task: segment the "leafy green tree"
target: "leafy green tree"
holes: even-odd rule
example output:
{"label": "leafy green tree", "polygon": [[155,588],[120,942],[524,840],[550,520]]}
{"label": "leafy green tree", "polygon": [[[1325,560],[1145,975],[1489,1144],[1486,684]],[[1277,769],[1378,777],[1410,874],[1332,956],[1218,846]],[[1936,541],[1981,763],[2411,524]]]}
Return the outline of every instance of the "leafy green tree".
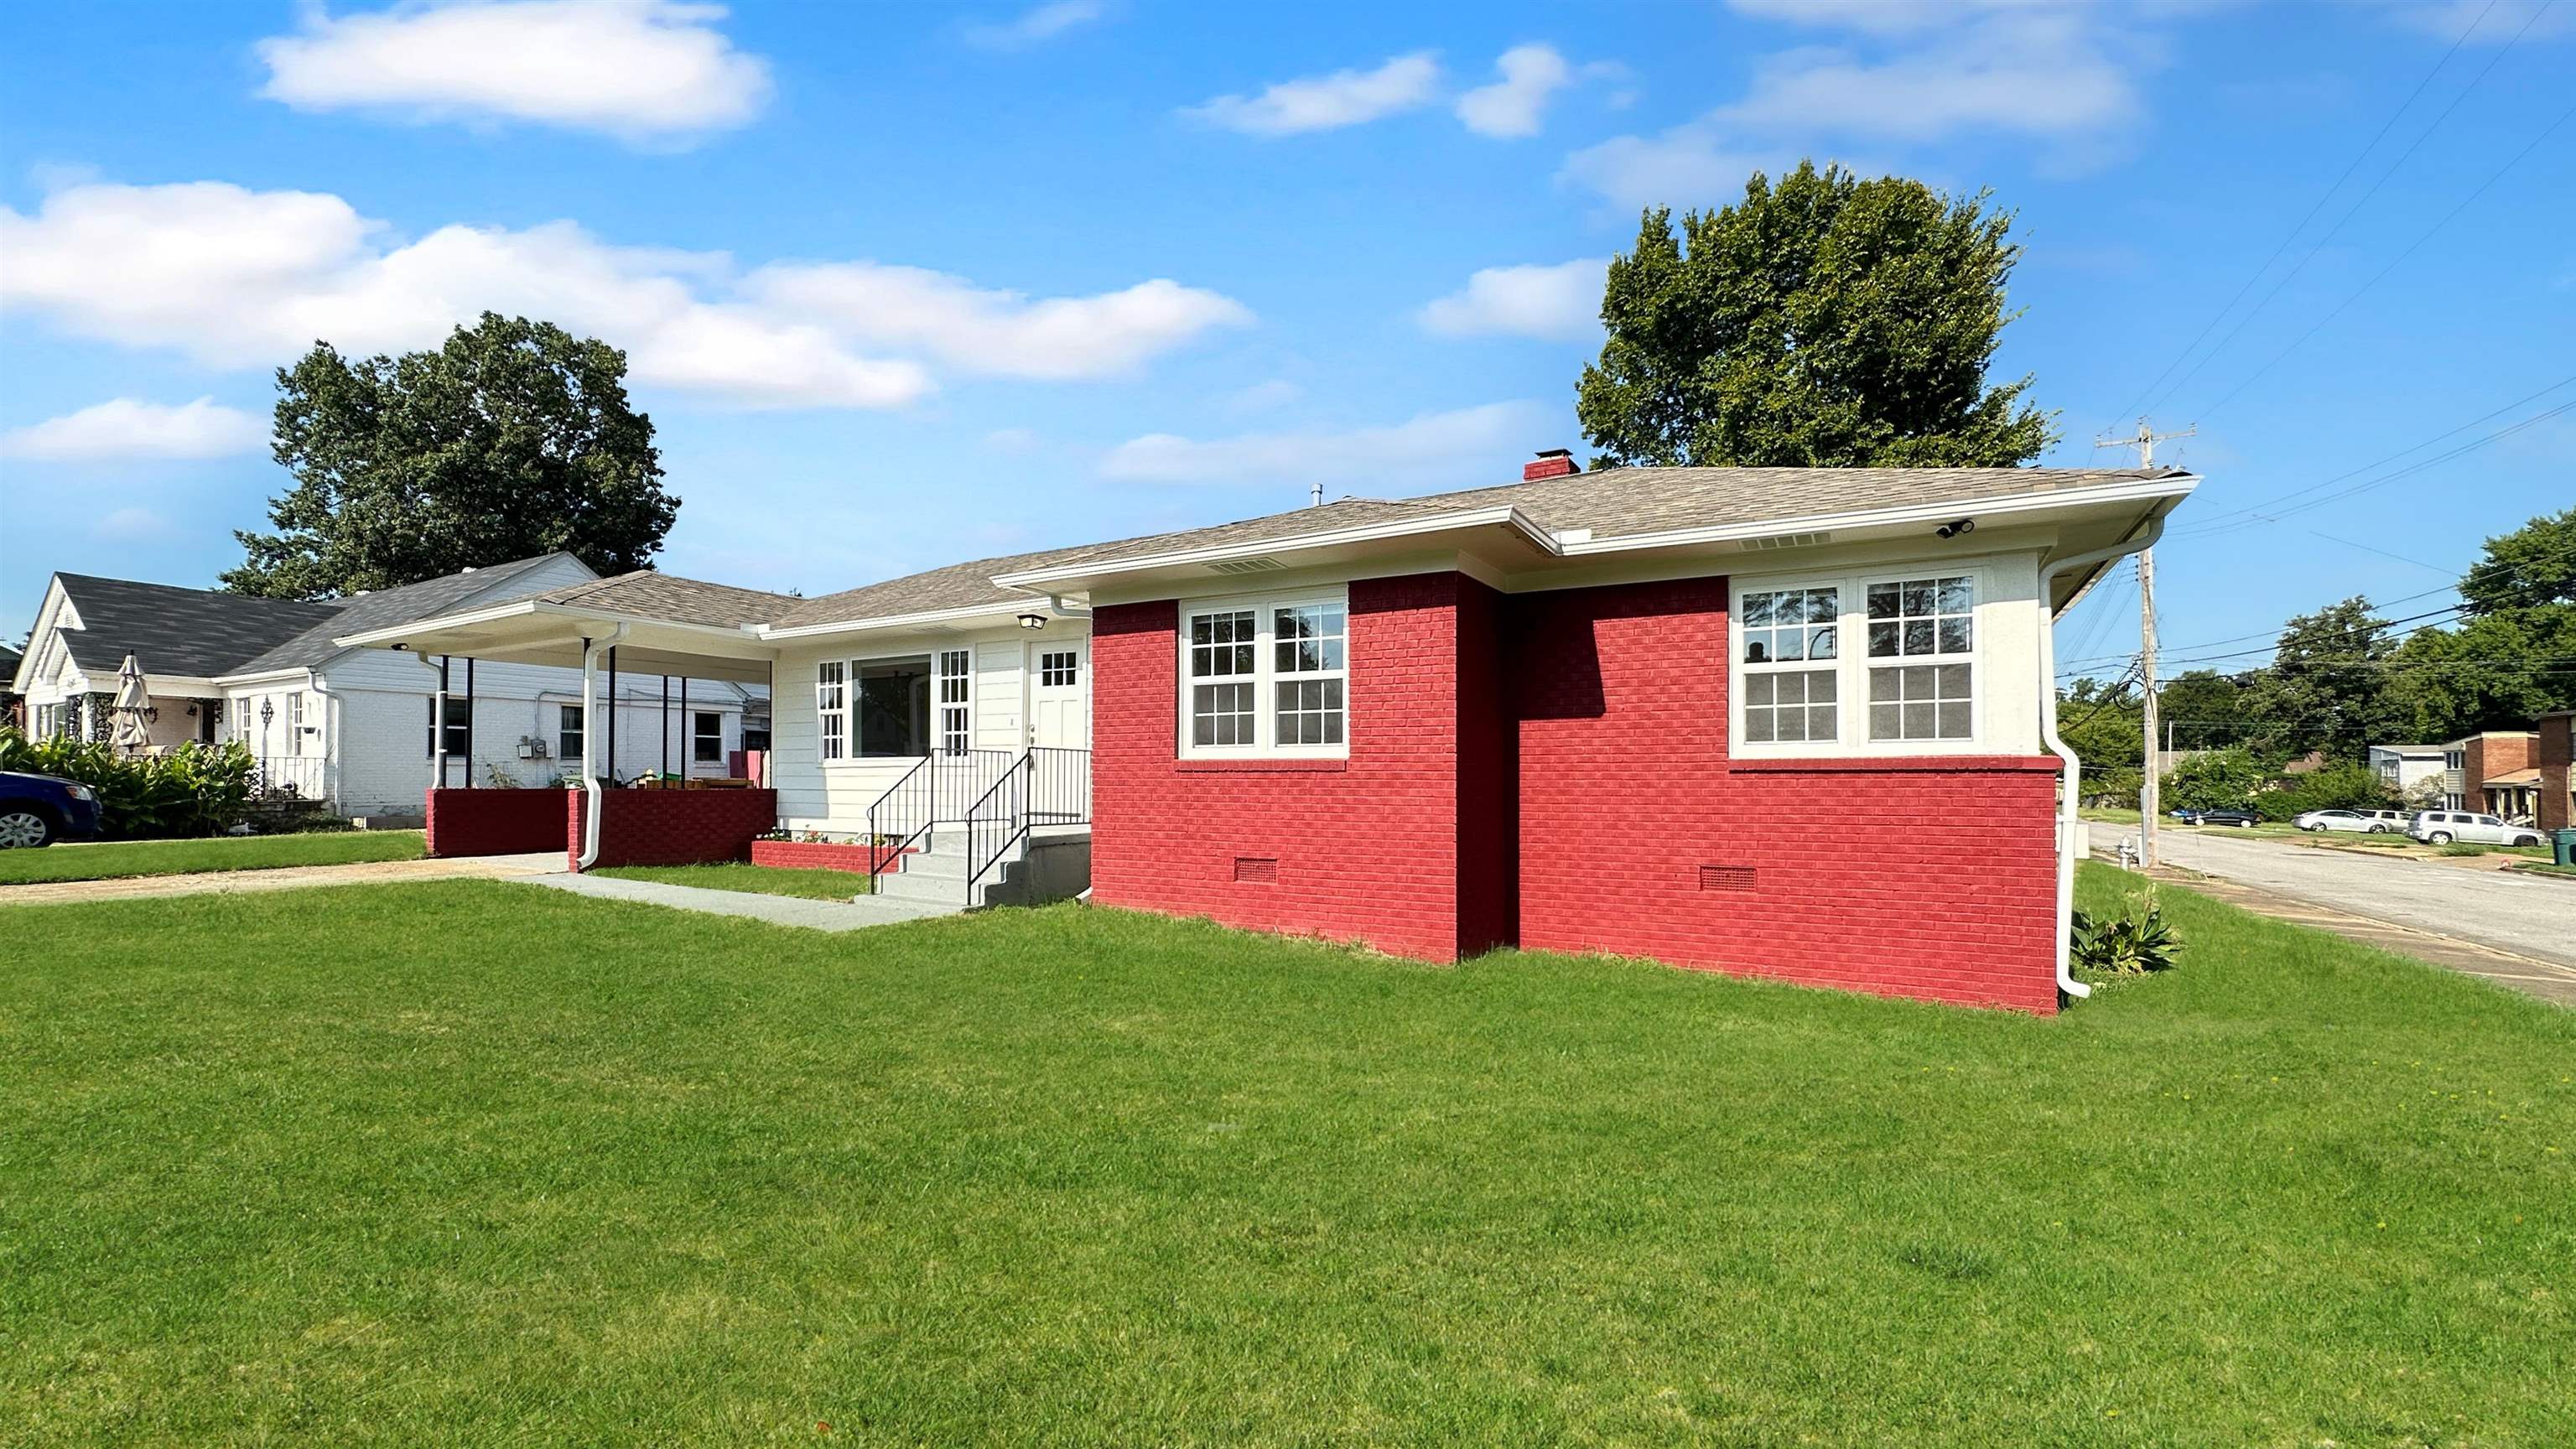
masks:
{"label": "leafy green tree", "polygon": [[2243,686],[2234,678],[2206,668],[2188,671],[2160,683],[2160,718],[2173,723],[2170,735],[2177,749],[2214,748],[2240,742],[2245,733]]}
{"label": "leafy green tree", "polygon": [[1859,179],[1846,169],[1804,162],[1774,185],[1757,171],[1736,205],[1684,215],[1677,234],[1668,207],[1645,212],[1635,248],[1611,261],[1602,312],[1608,338],[1578,384],[1577,415],[1598,452],[1594,465],[1889,466],[2009,466],[2034,460],[2054,440],[2048,418],[2023,399],[2031,378],[1989,387],[1985,376],[2006,321],[2005,286],[2021,250],[2007,240],[2012,214],[1986,210],[1987,193],[1952,199],[1908,178]]}
{"label": "leafy green tree", "polygon": [[306,599],[395,586],[506,560],[565,549],[604,575],[644,568],[659,549],[680,503],[665,492],[650,417],[631,409],[624,388],[624,353],[545,323],[485,313],[475,327],[458,328],[439,349],[348,361],[325,342],[279,374],[272,453],[297,478],[293,488],[270,502],[275,533],[236,532],[249,557],[221,579],[233,592]]}
{"label": "leafy green tree", "polygon": [[2140,766],[2143,758],[2141,730],[2142,702],[2134,686],[2126,680],[2104,681],[2082,677],[2060,692],[2056,713],[2061,736],[2089,771]]}
{"label": "leafy green tree", "polygon": [[2459,588],[2471,616],[2483,616],[2559,605],[2576,606],[2576,507],[2557,514],[2533,519],[2517,531],[2487,540],[2483,558],[2464,575]]}
{"label": "leafy green tree", "polygon": [[2333,758],[2360,761],[2372,739],[2383,736],[2394,716],[2387,695],[2389,671],[2383,667],[2397,650],[2388,625],[2364,598],[2357,596],[2290,620],[2280,633],[2272,666],[2253,674],[2242,700],[2256,749],[2277,760],[2321,749]]}
{"label": "leafy green tree", "polygon": [[2260,789],[2274,777],[2246,747],[2200,752],[2183,758],[2162,781],[2162,804],[2167,808],[2212,809],[2246,809]]}

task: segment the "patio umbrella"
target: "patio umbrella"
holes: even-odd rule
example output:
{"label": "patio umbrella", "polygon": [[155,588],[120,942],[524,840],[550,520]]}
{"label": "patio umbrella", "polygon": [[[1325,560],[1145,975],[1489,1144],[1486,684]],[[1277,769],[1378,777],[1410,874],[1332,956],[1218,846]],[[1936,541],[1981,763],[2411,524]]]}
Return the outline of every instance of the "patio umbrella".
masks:
{"label": "patio umbrella", "polygon": [[148,743],[146,712],[151,708],[144,676],[134,655],[128,654],[120,671],[118,691],[115,698],[112,742],[121,749],[139,750]]}

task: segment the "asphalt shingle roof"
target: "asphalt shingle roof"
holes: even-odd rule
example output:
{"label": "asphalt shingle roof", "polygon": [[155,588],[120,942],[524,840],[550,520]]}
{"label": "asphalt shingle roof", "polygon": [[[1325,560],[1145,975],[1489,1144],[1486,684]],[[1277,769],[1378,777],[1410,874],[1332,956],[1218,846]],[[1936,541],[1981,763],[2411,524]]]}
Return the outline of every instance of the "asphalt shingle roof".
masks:
{"label": "asphalt shingle roof", "polygon": [[734,628],[771,621],[801,601],[793,596],[694,580],[647,570],[639,570],[541,594],[546,602],[580,606],[649,618]]}
{"label": "asphalt shingle roof", "polygon": [[130,653],[153,674],[204,677],[235,672],[242,662],[339,616],[338,603],[279,600],[86,575],[58,574],[59,579],[84,628],[62,633],[72,657],[93,679],[116,672]]}
{"label": "asphalt shingle roof", "polygon": [[[487,566],[416,583],[322,602],[333,612],[306,629],[222,672],[243,674],[313,667],[340,651],[334,638],[446,613],[463,601],[502,588],[508,581],[562,555],[549,554]],[[490,602],[501,602],[513,596],[504,591]]]}
{"label": "asphalt shingle roof", "polygon": [[1184,550],[1261,542],[1414,517],[1508,505],[1551,532],[1590,529],[1596,539],[1901,507],[2061,492],[2180,475],[2165,469],[2061,468],[1824,469],[1820,468],[1612,468],[1596,472],[1404,499],[1353,498],[1209,527],[955,564],[855,589],[803,600],[769,622],[784,628],[1021,601],[1029,595],[990,583],[998,575],[1087,563],[1106,563]]}

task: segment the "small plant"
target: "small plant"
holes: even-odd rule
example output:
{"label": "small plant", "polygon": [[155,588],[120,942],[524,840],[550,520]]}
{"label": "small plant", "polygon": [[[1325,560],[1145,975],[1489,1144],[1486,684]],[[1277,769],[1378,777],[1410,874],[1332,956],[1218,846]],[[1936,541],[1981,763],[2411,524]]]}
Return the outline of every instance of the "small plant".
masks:
{"label": "small plant", "polygon": [[2180,944],[2156,907],[2150,906],[2143,915],[2098,919],[2079,911],[2074,914],[2072,925],[2072,956],[2074,966],[2094,973],[2115,976],[2143,975],[2172,969]]}
{"label": "small plant", "polygon": [[2456,842],[2451,842],[2438,847],[2437,854],[2447,857],[2466,857],[2482,855],[2488,853],[2478,845]]}

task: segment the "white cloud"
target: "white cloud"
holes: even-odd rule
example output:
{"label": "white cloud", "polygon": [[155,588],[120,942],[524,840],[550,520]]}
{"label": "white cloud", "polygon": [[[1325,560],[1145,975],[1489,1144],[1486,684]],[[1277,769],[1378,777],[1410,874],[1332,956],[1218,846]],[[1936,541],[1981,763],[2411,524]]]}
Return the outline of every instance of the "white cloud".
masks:
{"label": "white cloud", "polygon": [[763,106],[772,88],[766,61],[737,51],[715,25],[727,12],[720,6],[665,0],[471,0],[456,4],[410,5],[334,19],[315,6],[296,34],[260,40],[255,48],[271,74],[260,94],[304,110],[372,109],[420,120],[522,121],[605,133],[633,141],[664,144],[747,123]]}
{"label": "white cloud", "polygon": [[1571,83],[1573,69],[1554,48],[1541,44],[1523,44],[1504,52],[1497,62],[1501,80],[1466,92],[1455,104],[1456,115],[1469,130],[1488,137],[1511,138],[1534,136],[1540,131],[1545,109],[1555,92]]}
{"label": "white cloud", "polygon": [[1462,291],[1435,300],[1422,309],[1419,320],[1428,331],[1447,336],[1504,335],[1571,341],[1598,337],[1607,258],[1586,258],[1553,265],[1517,265],[1476,270]]}
{"label": "white cloud", "polygon": [[1158,278],[1097,296],[1031,300],[1018,293],[977,288],[960,278],[918,268],[856,262],[819,264],[780,264],[762,268],[746,279],[746,292],[782,314],[813,317],[856,341],[921,350],[967,370],[990,375],[1060,380],[1122,374],[1212,328],[1250,324],[1249,309],[1219,294]]}
{"label": "white cloud", "polygon": [[176,406],[120,397],[0,435],[0,457],[49,461],[101,461],[205,459],[258,451],[267,440],[268,425],[255,415],[216,403],[209,396]]}
{"label": "white cloud", "polygon": [[[974,372],[1063,379],[1121,373],[1209,327],[1250,320],[1232,300],[1160,279],[1096,297],[1034,300],[922,269],[861,263],[779,266],[742,278],[728,256],[609,244],[567,220],[517,230],[448,225],[407,243],[333,194],[249,191],[223,182],[155,186],[89,185],[51,194],[32,216],[0,206],[0,305],[42,313],[68,333],[134,346],[172,348],[217,367],[278,366],[322,338],[350,354],[429,346],[485,310],[540,317],[627,350],[634,382],[749,407],[897,407],[934,389],[928,357]],[[884,305],[882,316],[845,314],[834,300]]]}
{"label": "white cloud", "polygon": [[135,505],[117,507],[102,517],[92,530],[96,536],[108,542],[135,543],[166,537],[175,531],[167,516],[149,508]]}
{"label": "white cloud", "polygon": [[[1801,155],[1832,156],[1846,146],[1877,150],[1929,145],[1969,132],[2019,137],[2038,143],[2044,166],[2057,171],[2080,169],[2115,151],[2141,124],[2146,110],[2137,79],[2165,59],[2160,38],[2136,19],[2142,12],[2065,0],[1958,0],[1943,6],[1903,0],[1729,0],[1736,11],[1785,23],[1841,30],[1848,44],[1794,48],[1762,60],[1745,95],[1658,135],[1618,137],[1570,155],[1562,176],[1624,206],[1721,204],[1737,195],[1753,170],[1776,173]],[[1843,153],[1845,163],[1866,174],[1890,168]]]}
{"label": "white cloud", "polygon": [[1263,136],[1278,136],[1347,127],[1423,106],[1434,99],[1441,78],[1436,56],[1428,51],[1395,57],[1372,71],[1347,70],[1273,84],[1256,96],[1224,95],[1182,112],[1234,131]]}
{"label": "white cloud", "polygon": [[1361,466],[1373,472],[1399,471],[1416,480],[1502,464],[1523,451],[1545,417],[1534,403],[1515,401],[1417,416],[1400,424],[1351,430],[1252,433],[1201,441],[1170,434],[1149,434],[1120,443],[1106,455],[1099,470],[1104,477],[1124,481],[1187,484],[1242,484],[1306,478],[1320,471],[1334,473]]}
{"label": "white cloud", "polygon": [[1097,0],[1058,0],[1054,3],[1041,4],[1008,21],[971,23],[963,31],[968,43],[990,49],[1017,50],[1040,44],[1079,26],[1098,20],[1104,12]]}

